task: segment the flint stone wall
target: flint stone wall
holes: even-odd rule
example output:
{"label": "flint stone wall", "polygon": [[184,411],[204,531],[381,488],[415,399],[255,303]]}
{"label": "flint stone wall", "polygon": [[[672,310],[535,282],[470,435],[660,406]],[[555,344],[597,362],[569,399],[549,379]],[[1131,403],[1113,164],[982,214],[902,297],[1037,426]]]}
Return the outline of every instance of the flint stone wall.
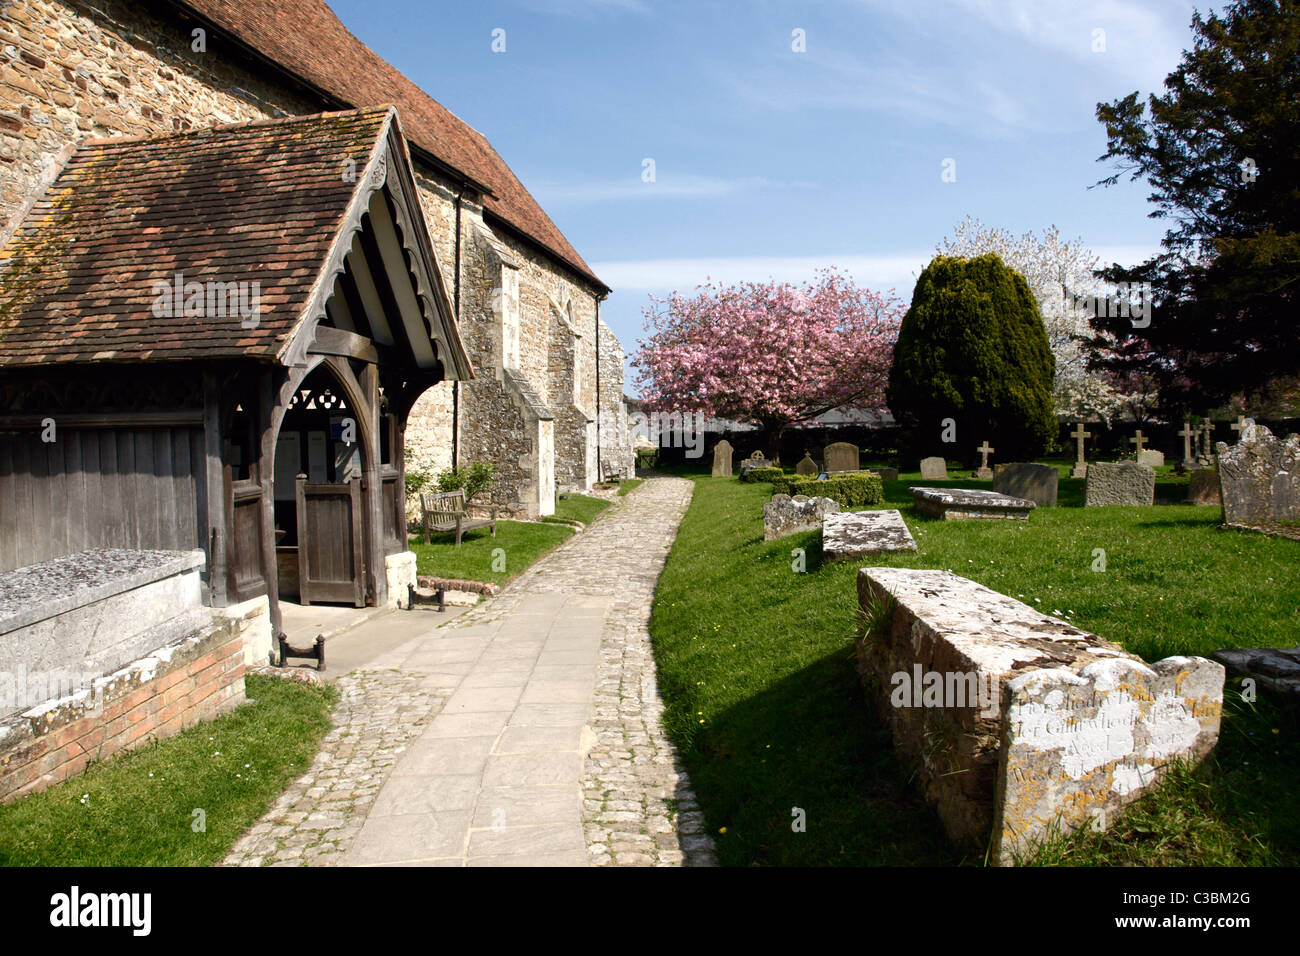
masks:
{"label": "flint stone wall", "polygon": [[[1092,823],[1109,826],[1118,811],[1156,782],[1173,759],[1201,760],[1217,741],[1222,705],[1224,667],[1203,658],[1171,657],[1150,666],[1104,639],[1043,614],[1018,601],[946,571],[864,567],[858,577],[859,606],[873,625],[858,647],[859,672],[875,697],[897,748],[917,769],[921,786],[954,842],[976,852],[990,845],[995,863],[1010,866],[1058,823],[1068,830]],[[937,674],[940,691],[932,700],[899,689],[926,680]]]}
{"label": "flint stone wall", "polygon": [[1267,427],[1247,424],[1239,442],[1233,447],[1221,442],[1216,444],[1225,524],[1248,527],[1271,527],[1285,521],[1300,521],[1300,435],[1292,434],[1284,441],[1277,439]]}
{"label": "flint stone wall", "polygon": [[1089,464],[1085,484],[1085,506],[1151,506],[1154,500],[1155,473],[1151,468],[1133,461],[1117,462],[1096,462]]}
{"label": "flint stone wall", "polygon": [[838,503],[827,497],[809,497],[801,495],[793,497],[783,494],[776,494],[764,506],[764,540],[771,540],[820,527],[825,516],[839,511]]}

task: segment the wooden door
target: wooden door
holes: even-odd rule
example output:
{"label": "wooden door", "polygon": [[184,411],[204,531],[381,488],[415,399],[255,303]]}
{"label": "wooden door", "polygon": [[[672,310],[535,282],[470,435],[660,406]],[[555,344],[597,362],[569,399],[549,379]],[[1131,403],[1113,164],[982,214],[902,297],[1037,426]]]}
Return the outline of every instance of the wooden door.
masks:
{"label": "wooden door", "polygon": [[346,483],[332,484],[309,483],[300,477],[296,482],[300,600],[305,605],[315,602],[350,603],[361,608],[365,603],[365,586],[363,512],[361,480],[356,478]]}

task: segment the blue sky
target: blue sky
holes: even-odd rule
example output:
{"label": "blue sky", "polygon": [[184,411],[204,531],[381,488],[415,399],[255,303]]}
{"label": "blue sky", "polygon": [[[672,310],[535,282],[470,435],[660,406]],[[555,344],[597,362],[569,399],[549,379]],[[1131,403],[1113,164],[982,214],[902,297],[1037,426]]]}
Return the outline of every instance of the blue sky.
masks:
{"label": "blue sky", "polygon": [[[601,312],[630,352],[641,335],[647,294],[690,289],[705,280],[803,280],[823,264],[847,269],[862,283],[910,299],[914,278],[944,236],[967,214],[1017,233],[1057,225],[1066,238],[1079,237],[1107,261],[1137,262],[1157,247],[1165,226],[1151,218],[1142,183],[1088,189],[1112,169],[1094,161],[1106,148],[1095,105],[1135,91],[1155,92],[1191,41],[1192,3],[1183,0],[831,0],[661,3],[650,0],[488,0],[436,4],[415,0],[329,0],[347,28],[461,118],[484,133],[596,272],[615,290]],[[504,30],[505,52],[493,53],[493,30]],[[955,182],[943,182],[944,161],[955,160]],[[654,161],[654,182],[642,181],[646,159]],[[805,51],[795,52],[795,30],[803,31]]]}

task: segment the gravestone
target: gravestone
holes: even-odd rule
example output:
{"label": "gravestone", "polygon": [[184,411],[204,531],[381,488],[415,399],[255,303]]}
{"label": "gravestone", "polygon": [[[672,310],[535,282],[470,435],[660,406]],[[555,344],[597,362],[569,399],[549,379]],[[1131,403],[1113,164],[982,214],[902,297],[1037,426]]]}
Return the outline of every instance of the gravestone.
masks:
{"label": "gravestone", "polygon": [[1034,501],[985,490],[946,488],[913,487],[909,489],[913,495],[914,505],[921,513],[943,520],[972,519],[982,519],[1027,520],[1029,512],[1037,506]]}
{"label": "gravestone", "polygon": [[1092,433],[1084,430],[1083,423],[1077,423],[1076,430],[1070,433],[1071,437],[1075,438],[1077,443],[1077,458],[1070,474],[1070,478],[1086,478],[1088,467],[1084,452],[1084,439],[1092,437]]}
{"label": "gravestone", "polygon": [[1293,703],[1300,703],[1300,646],[1290,649],[1268,648],[1234,648],[1215,651],[1211,656],[1224,665],[1234,674],[1253,679],[1257,685],[1281,695]]}
{"label": "gravestone", "polygon": [[769,461],[764,458],[763,453],[759,451],[755,451],[746,459],[741,462],[740,469],[740,477],[744,477],[749,471],[757,468],[770,467],[774,467],[775,463]]}
{"label": "gravestone", "polygon": [[1220,491],[1219,474],[1217,469],[1209,468],[1199,468],[1190,472],[1187,499],[1189,503],[1199,505],[1221,505],[1222,501]]}
{"label": "gravestone", "polygon": [[899,480],[899,469],[891,467],[880,467],[880,468],[871,469],[885,481],[895,481]]}
{"label": "gravestone", "polygon": [[1042,464],[1017,462],[1000,464],[995,469],[993,480],[993,491],[1002,494],[1032,500],[1040,507],[1056,507],[1058,495],[1059,473],[1056,467]]}
{"label": "gravestone", "polygon": [[1201,450],[1198,457],[1203,465],[1213,465],[1214,447],[1215,443],[1213,437],[1214,427],[1214,423],[1208,419],[1203,423],[1201,437]]}
{"label": "gravestone", "polygon": [[858,571],[858,602],[870,630],[858,644],[858,669],[891,733],[895,748],[913,766],[921,788],[953,842],[973,850],[989,849],[994,864],[1010,865],[1058,826],[1066,832],[1088,824],[1102,830],[1179,760],[1197,762],[1209,753],[1218,739],[1223,702],[1224,666],[1205,658],[1176,656],[1148,664],[1113,643],[948,571],[875,567]]}
{"label": "gravestone", "polygon": [[1148,506],[1153,504],[1154,496],[1155,474],[1151,468],[1132,461],[1117,462],[1095,462],[1090,465],[1085,483],[1084,504],[1089,507],[1118,505],[1127,506]]}
{"label": "gravestone", "polygon": [[946,459],[939,457],[930,457],[921,460],[920,469],[922,480],[947,480]]}
{"label": "gravestone", "polygon": [[1267,427],[1247,423],[1242,429],[1240,442],[1232,446],[1220,442],[1217,447],[1220,480],[1225,524],[1248,527],[1271,527],[1300,520],[1300,435],[1292,434],[1284,441],[1277,439]]}
{"label": "gravestone", "polygon": [[825,516],[839,511],[838,503],[827,497],[808,497],[800,494],[794,497],[777,493],[764,507],[764,540],[769,540],[820,527]]}
{"label": "gravestone", "polygon": [[858,446],[845,442],[837,442],[826,446],[824,450],[824,471],[829,475],[847,472],[857,472],[860,467],[860,450]]}
{"label": "gravestone", "polygon": [[985,480],[994,478],[993,470],[988,467],[988,457],[994,450],[986,439],[977,450],[981,455],[981,464],[972,477]]}
{"label": "gravestone", "polygon": [[809,454],[805,453],[805,455],[795,467],[795,471],[797,475],[806,476],[815,476],[820,473],[820,469],[816,462],[812,459]]}
{"label": "gravestone", "polygon": [[727,440],[723,439],[714,448],[714,454],[712,472],[712,477],[731,477],[733,472],[732,463],[733,447]]}
{"label": "gravestone", "polygon": [[1185,421],[1183,427],[1177,434],[1183,438],[1184,450],[1182,465],[1183,469],[1191,469],[1196,467],[1198,463],[1193,452],[1192,441],[1198,434],[1198,429],[1194,428],[1189,421]]}
{"label": "gravestone", "polygon": [[1163,452],[1156,450],[1143,450],[1137,453],[1137,463],[1154,469],[1164,466],[1165,460]]}
{"label": "gravestone", "polygon": [[872,554],[918,549],[898,509],[829,513],[823,519],[823,557],[828,561],[852,559]]}

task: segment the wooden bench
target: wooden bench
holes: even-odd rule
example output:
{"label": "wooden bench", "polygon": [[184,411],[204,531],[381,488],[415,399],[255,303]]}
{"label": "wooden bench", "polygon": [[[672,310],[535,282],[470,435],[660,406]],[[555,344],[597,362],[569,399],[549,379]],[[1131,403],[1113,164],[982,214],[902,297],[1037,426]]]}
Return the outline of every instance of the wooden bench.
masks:
{"label": "wooden bench", "polygon": [[492,517],[487,519],[474,519],[465,517],[466,505],[463,490],[442,493],[420,494],[423,515],[424,543],[429,544],[431,532],[449,533],[455,531],[456,545],[460,546],[464,532],[484,527],[491,527],[491,536],[495,537],[497,520],[496,516],[497,510],[495,506],[491,509]]}

